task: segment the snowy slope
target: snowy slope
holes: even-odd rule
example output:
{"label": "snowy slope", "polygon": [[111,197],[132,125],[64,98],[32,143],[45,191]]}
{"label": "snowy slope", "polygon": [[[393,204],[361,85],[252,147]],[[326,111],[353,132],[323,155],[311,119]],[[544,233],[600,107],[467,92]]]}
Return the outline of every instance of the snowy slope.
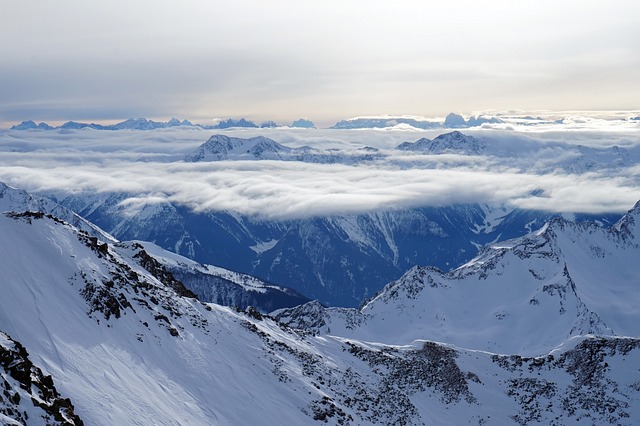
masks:
{"label": "snowy slope", "polygon": [[101,229],[69,209],[48,198],[30,194],[25,191],[11,187],[0,181],[0,212],[13,211],[37,211],[51,214],[62,219],[78,228],[83,230],[97,237],[111,241],[116,241],[113,237]]}
{"label": "snowy slope", "polygon": [[640,231],[636,224],[640,219],[640,203],[614,227],[606,228],[594,223],[575,223],[556,218],[540,230],[523,238],[493,244],[482,250],[478,257],[448,274],[428,267],[415,267],[398,280],[388,285],[381,293],[358,310],[319,309],[317,305],[309,305],[278,313],[277,318],[291,325],[354,338],[404,345],[416,339],[431,339],[491,352],[539,355],[546,353],[572,336],[587,334],[640,336],[637,308],[640,303],[640,266],[637,261],[640,257]]}
{"label": "snowy slope", "polygon": [[[32,364],[51,377],[56,389],[73,403],[74,411],[87,425],[129,424],[260,425],[305,424],[396,424],[417,425],[534,423],[575,424],[579,422],[633,424],[640,414],[638,367],[640,360],[640,340],[628,338],[579,337],[541,357],[504,356],[421,340],[408,345],[395,346],[295,331],[253,311],[248,315],[190,298],[182,286],[130,244],[103,243],[53,217],[35,213],[0,215],[0,266],[3,276],[0,304],[0,346],[7,348],[18,342],[27,350]],[[628,221],[620,225],[620,232],[636,232]],[[15,392],[17,386],[10,384],[9,393]]]}
{"label": "snowy slope", "polygon": [[308,302],[309,299],[291,289],[268,283],[250,275],[240,273],[216,266],[202,264],[163,249],[152,243],[139,241],[134,243],[140,246],[178,279],[190,290],[194,292],[200,300],[226,306],[237,307],[243,310],[251,306],[264,313],[283,308],[292,307]]}
{"label": "snowy slope", "polygon": [[[260,336],[249,329],[247,320],[226,308],[205,305],[193,299],[181,298],[135,263],[126,247],[121,254],[112,247],[93,242],[73,229],[50,218],[3,216],[0,221],[2,267],[4,274],[3,295],[0,313],[0,328],[25,345],[34,363],[53,376],[57,387],[66,395],[71,395],[78,415],[88,424],[256,424],[271,416],[276,423],[299,423],[307,418],[297,405],[305,406],[292,388],[281,384],[282,399],[272,400],[269,396],[277,383],[271,371],[274,367],[262,349]],[[251,400],[255,410],[242,410],[244,400]],[[254,399],[252,395],[265,395]]]}

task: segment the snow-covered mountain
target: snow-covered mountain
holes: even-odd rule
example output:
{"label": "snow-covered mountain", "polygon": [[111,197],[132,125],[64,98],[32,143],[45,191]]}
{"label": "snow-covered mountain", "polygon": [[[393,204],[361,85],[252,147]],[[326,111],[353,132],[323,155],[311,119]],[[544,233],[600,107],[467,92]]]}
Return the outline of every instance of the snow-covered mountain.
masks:
{"label": "snow-covered mountain", "polygon": [[486,123],[494,124],[503,123],[503,121],[497,117],[471,116],[467,121],[461,115],[453,113],[449,113],[445,119],[443,126],[447,128],[461,128],[476,127]]}
{"label": "snow-covered mountain", "polygon": [[337,129],[354,129],[377,128],[387,128],[401,125],[410,126],[419,129],[448,128],[465,128],[481,126],[482,124],[489,123],[493,124],[502,123],[503,121],[497,117],[473,116],[466,120],[460,115],[451,113],[445,118],[444,122],[436,121],[422,117],[398,116],[364,117],[358,117],[342,120],[336,123],[332,128]]}
{"label": "snow-covered mountain", "polygon": [[24,121],[17,125],[11,127],[11,130],[27,130],[38,129],[43,130],[66,129],[78,129],[89,128],[97,130],[150,130],[161,129],[170,127],[185,126],[194,126],[191,122],[185,119],[181,121],[175,118],[173,118],[166,122],[161,122],[145,119],[147,118],[130,118],[126,120],[112,125],[105,125],[93,123],[88,123],[72,121],[68,121],[59,126],[54,127],[43,122],[36,125],[32,120]]}
{"label": "snow-covered mountain", "polygon": [[[201,300],[234,307],[245,308],[252,306],[263,312],[268,312],[281,308],[295,306],[310,300],[293,290],[265,282],[254,277],[210,265],[204,265],[162,249],[154,244],[145,242],[138,242],[144,245],[149,253],[183,281]],[[11,211],[36,211],[50,214],[62,219],[94,237],[113,242],[117,241],[113,236],[65,207],[48,198],[30,194],[24,191],[12,188],[0,182],[0,212]],[[160,209],[155,216],[151,212],[147,218],[158,222],[165,211]],[[171,227],[173,223],[169,221],[166,226]],[[139,219],[145,217],[140,214]]]}
{"label": "snow-covered mountain", "polygon": [[[640,414],[640,389],[637,368],[640,363],[640,340],[629,337],[578,336],[568,340],[537,357],[498,354],[434,342],[426,332],[421,339],[390,347],[381,337],[376,344],[337,335],[317,335],[293,329],[251,310],[247,314],[197,300],[160,265],[147,262],[138,247],[98,240],[52,216],[32,212],[0,214],[0,266],[3,276],[0,304],[0,379],[4,385],[0,406],[0,418],[6,423],[45,424],[44,416],[61,418],[48,423],[105,425],[118,424],[257,424],[270,425],[323,423],[341,425],[378,424],[434,425],[457,424],[560,424],[597,423],[633,424]],[[587,226],[561,239],[563,252],[581,247],[592,230],[605,254],[601,266],[611,262],[637,239],[636,215],[630,215],[617,226],[615,238]],[[508,274],[517,257],[510,263],[480,264],[480,259],[465,268],[486,271],[488,281]],[[626,293],[609,301],[638,306]],[[391,305],[406,295],[399,287],[398,298],[371,302]],[[542,238],[558,226],[553,224],[530,241]],[[637,312],[629,310],[627,319],[638,323]],[[614,282],[604,290],[616,297]],[[599,251],[588,247],[572,256]],[[549,274],[553,272],[536,269],[535,274]],[[532,252],[545,253],[542,246]],[[548,302],[541,297],[539,307]]]}
{"label": "snow-covered mountain", "polygon": [[246,139],[242,138],[231,137],[224,135],[214,135],[192,153],[185,157],[185,161],[191,162],[206,161],[215,161],[231,159],[239,160],[244,159],[262,159],[281,160],[285,157],[290,156],[292,149],[284,146],[268,138],[261,136]]}
{"label": "snow-covered mountain", "polygon": [[[43,122],[37,124],[31,120],[27,120],[11,127],[11,130],[30,130],[79,129],[88,128],[96,130],[151,130],[162,129],[181,126],[195,127],[203,129],[227,129],[237,127],[245,128],[272,127],[278,126],[274,121],[266,121],[259,126],[254,123],[243,118],[239,119],[231,119],[223,120],[213,125],[209,125],[195,124],[186,119],[180,120],[174,117],[166,122],[150,120],[146,118],[132,118],[113,124],[101,124],[72,121],[68,121],[60,125],[55,127]],[[297,122],[291,127],[309,127],[303,126],[304,122],[300,122],[298,126],[294,126]]]}
{"label": "snow-covered mountain", "polygon": [[25,191],[11,187],[0,181],[0,212],[11,211],[38,211],[53,215],[96,237],[111,241],[116,241],[113,237],[92,223],[88,221],[71,210],[46,197],[39,196],[30,194]]}
{"label": "snow-covered mountain", "polygon": [[271,139],[261,136],[249,138],[239,138],[218,134],[210,137],[207,141],[185,157],[185,162],[200,162],[230,160],[263,160],[296,161],[312,163],[335,164],[353,164],[372,161],[383,156],[377,149],[367,147],[347,152],[335,150],[319,150],[306,146],[295,148],[291,148],[278,143]]}
{"label": "snow-covered mountain", "polygon": [[484,152],[485,144],[472,136],[465,135],[457,130],[453,132],[442,134],[431,140],[427,138],[422,138],[415,142],[405,142],[399,145],[396,149],[407,151],[414,151],[431,154],[439,154],[452,153],[472,155],[478,155]]}
{"label": "snow-covered mountain", "polygon": [[37,129],[42,130],[51,130],[54,128],[43,121],[38,124],[31,120],[25,120],[27,121],[23,121],[19,124],[15,125],[11,127],[11,130],[33,130]]}
{"label": "snow-covered mountain", "polygon": [[[185,162],[202,162],[228,160],[254,160],[293,161],[321,164],[340,164],[352,166],[371,165],[376,162],[386,162],[402,169],[434,167],[438,162],[438,156],[452,154],[478,157],[477,161],[493,163],[516,168],[533,173],[559,173],[580,174],[599,171],[615,171],[625,167],[631,167],[640,163],[640,148],[636,147],[626,148],[617,146],[596,148],[579,145],[570,145],[557,142],[550,142],[542,144],[525,140],[515,143],[502,139],[493,139],[481,135],[476,137],[455,130],[450,132],[443,133],[432,139],[422,138],[412,142],[408,141],[402,143],[390,150],[383,150],[366,146],[355,149],[318,149],[307,146],[297,147],[289,147],[263,136],[248,138],[241,138],[218,134],[211,136],[206,142],[184,157]],[[420,161],[415,155],[424,156]],[[464,160],[460,159],[461,166]]]}
{"label": "snow-covered mountain", "polygon": [[337,129],[354,129],[377,128],[386,128],[401,125],[405,125],[420,129],[429,129],[442,127],[441,123],[422,118],[401,116],[386,116],[384,117],[359,117],[342,120],[336,123],[332,128]]}
{"label": "snow-covered mountain", "polygon": [[589,334],[628,336],[640,336],[640,323],[636,319],[640,295],[640,266],[635,259],[640,258],[640,203],[611,228],[592,223],[576,223],[557,218],[539,230],[522,238],[492,244],[483,249],[478,256],[466,264],[448,273],[429,267],[415,267],[398,280],[388,285],[381,293],[357,310],[323,308],[314,303],[278,313],[277,318],[293,326],[360,339],[401,344],[428,336],[432,339],[491,352],[540,355],[573,336]]}
{"label": "snow-covered mountain", "polygon": [[152,243],[140,241],[131,243],[142,248],[146,253],[158,262],[189,289],[194,292],[201,301],[214,303],[225,306],[236,307],[243,310],[252,307],[263,313],[267,313],[278,309],[297,306],[305,303],[310,300],[292,289],[265,282],[253,276],[232,271],[220,267],[202,264],[163,249]]}

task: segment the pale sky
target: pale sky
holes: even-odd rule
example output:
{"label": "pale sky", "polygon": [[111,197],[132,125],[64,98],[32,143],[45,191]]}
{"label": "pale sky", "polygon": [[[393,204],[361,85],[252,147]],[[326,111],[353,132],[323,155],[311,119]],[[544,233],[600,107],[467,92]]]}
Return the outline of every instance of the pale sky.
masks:
{"label": "pale sky", "polygon": [[208,124],[213,118],[244,117],[258,122],[272,120],[285,124],[304,116],[325,127],[343,118],[364,115],[402,115],[443,116],[452,111],[468,115],[482,110],[632,110],[640,107],[640,1],[480,1],[450,0],[445,2],[348,0],[298,1],[281,0],[189,1],[150,0],[95,2],[32,0],[0,0],[0,128],[28,119],[53,123],[70,120],[87,121],[116,121],[134,116],[165,120],[174,116]]}

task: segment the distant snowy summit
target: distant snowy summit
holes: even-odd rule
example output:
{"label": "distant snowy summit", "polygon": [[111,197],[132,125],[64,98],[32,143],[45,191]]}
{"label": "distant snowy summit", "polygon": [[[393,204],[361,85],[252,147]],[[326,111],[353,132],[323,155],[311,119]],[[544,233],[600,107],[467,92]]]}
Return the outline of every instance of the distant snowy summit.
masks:
{"label": "distant snowy summit", "polygon": [[393,116],[371,117],[358,117],[339,121],[331,128],[336,129],[354,129],[377,128],[387,128],[399,126],[410,126],[414,128],[421,129],[454,128],[464,128],[477,127],[487,123],[502,123],[503,121],[496,117],[472,116],[467,120],[461,115],[449,113],[443,122],[420,117]]}
{"label": "distant snowy summit", "polygon": [[212,161],[217,161],[231,159],[263,159],[282,160],[291,156],[292,152],[303,151],[286,147],[268,138],[261,136],[250,138],[243,138],[231,137],[224,135],[214,135],[192,153],[185,157],[185,161],[189,162]]}
{"label": "distant snowy summit", "polygon": [[78,129],[89,128],[99,130],[149,130],[182,126],[194,126],[191,122],[185,119],[181,121],[175,118],[170,119],[168,122],[158,122],[144,118],[131,118],[122,122],[111,125],[104,125],[93,123],[86,123],[69,121],[59,126],[53,127],[43,122],[37,125],[32,121],[25,121],[12,127],[11,130],[29,130],[38,129],[43,130],[66,129]]}
{"label": "distant snowy summit", "polygon": [[[211,125],[195,124],[186,119],[180,120],[173,118],[166,122],[155,121],[144,118],[128,118],[130,119],[111,125],[107,125],[69,121],[59,126],[52,126],[44,122],[37,124],[31,120],[24,121],[19,124],[12,126],[9,130],[44,130],[67,129],[79,129],[88,128],[98,130],[152,130],[183,126],[193,127],[205,129],[256,128],[271,128],[282,127],[274,121],[270,120],[258,124],[244,118],[236,119],[230,118]],[[306,119],[299,119],[292,122],[289,127],[294,128],[315,128],[314,122]]]}
{"label": "distant snowy summit", "polygon": [[293,148],[282,145],[271,139],[261,136],[249,138],[239,138],[219,134],[211,136],[207,141],[185,157],[186,162],[216,161],[229,160],[266,160],[295,161],[331,164],[335,163],[350,164],[366,161],[371,161],[381,156],[377,149],[367,147],[348,152],[331,150],[320,150],[306,146]]}
{"label": "distant snowy summit", "polygon": [[412,151],[433,154],[440,154],[451,153],[476,155],[481,153],[485,148],[485,144],[474,137],[466,135],[458,131],[442,134],[431,140],[427,138],[422,138],[415,142],[405,142],[397,146],[396,149],[407,151]]}
{"label": "distant snowy summit", "polygon": [[482,125],[486,123],[495,124],[499,123],[503,123],[503,121],[496,117],[489,117],[479,116],[471,117],[466,121],[463,116],[453,113],[447,115],[443,124],[444,128],[462,128],[477,127]]}
{"label": "distant snowy summit", "polygon": [[[124,121],[110,125],[69,121],[59,126],[52,126],[44,122],[36,123],[31,120],[24,121],[9,128],[13,130],[43,130],[66,129],[78,129],[89,128],[99,130],[151,130],[183,126],[195,127],[205,129],[256,128],[267,128],[284,127],[308,129],[316,129],[315,124],[311,120],[304,118],[296,119],[289,125],[281,125],[270,119],[259,124],[245,118],[236,119],[232,118],[221,120],[211,125],[195,124],[186,119],[180,120],[173,118],[166,122],[155,121],[144,118],[130,118]],[[372,117],[359,117],[341,120],[330,128],[335,129],[350,129],[387,128],[405,125],[419,129],[458,128],[467,128],[480,126],[486,123],[503,123],[499,118],[481,116],[471,117],[467,120],[460,115],[450,113],[443,122],[419,117],[394,116]]]}
{"label": "distant snowy summit", "polygon": [[290,127],[295,128],[315,128],[315,124],[311,121],[310,120],[301,118],[297,120],[293,121]]}
{"label": "distant snowy summit", "polygon": [[[297,161],[317,163],[329,163],[352,164],[371,161],[384,158],[386,154],[375,148],[367,147],[349,151],[333,150],[321,150],[306,146],[293,148],[285,146],[271,139],[261,136],[246,138],[232,137],[220,134],[212,136],[204,143],[184,158],[188,162],[235,160],[264,160]],[[395,148],[402,151],[413,151],[425,154],[432,154],[455,153],[471,155],[481,154],[485,147],[485,143],[471,136],[465,135],[459,131],[455,131],[441,135],[432,140],[423,138],[415,142],[404,142]]]}
{"label": "distant snowy summit", "polygon": [[420,129],[429,129],[442,127],[441,123],[424,119],[403,117],[391,117],[360,117],[342,120],[336,123],[332,128],[335,129],[352,129],[375,128],[385,128],[394,127],[400,125],[406,125]]}
{"label": "distant snowy summit", "polygon": [[51,126],[46,123],[42,122],[38,124],[37,125],[34,121],[28,120],[29,121],[24,121],[19,124],[12,127],[11,126],[11,130],[30,130],[34,129],[47,130],[51,130],[55,128]]}

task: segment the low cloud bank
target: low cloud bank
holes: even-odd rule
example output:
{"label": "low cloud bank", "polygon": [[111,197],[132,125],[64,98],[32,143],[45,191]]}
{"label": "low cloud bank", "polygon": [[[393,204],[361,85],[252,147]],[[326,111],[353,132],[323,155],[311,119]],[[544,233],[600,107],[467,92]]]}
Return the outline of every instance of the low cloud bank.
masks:
{"label": "low cloud bank", "polygon": [[[271,218],[296,218],[322,215],[355,214],[369,211],[480,202],[559,212],[626,212],[640,197],[639,134],[616,132],[612,134],[585,132],[583,136],[573,131],[565,141],[561,135],[536,135],[490,130],[474,133],[495,148],[485,155],[474,156],[447,154],[439,156],[398,152],[391,149],[400,142],[438,134],[431,132],[383,132],[287,131],[281,129],[264,135],[290,146],[312,145],[318,148],[356,149],[366,145],[378,147],[386,154],[382,160],[354,165],[272,161],[227,161],[204,163],[184,163],[181,158],[209,138],[209,131],[120,132],[25,132],[22,138],[15,132],[0,133],[0,179],[12,186],[32,191],[56,194],[122,192],[129,194],[123,205],[131,215],[147,205],[167,202],[185,205],[198,212],[226,210]],[[602,167],[598,164],[575,168],[578,145],[595,145],[594,162],[603,158],[599,150],[607,150],[616,144],[626,147],[621,167]]]}

